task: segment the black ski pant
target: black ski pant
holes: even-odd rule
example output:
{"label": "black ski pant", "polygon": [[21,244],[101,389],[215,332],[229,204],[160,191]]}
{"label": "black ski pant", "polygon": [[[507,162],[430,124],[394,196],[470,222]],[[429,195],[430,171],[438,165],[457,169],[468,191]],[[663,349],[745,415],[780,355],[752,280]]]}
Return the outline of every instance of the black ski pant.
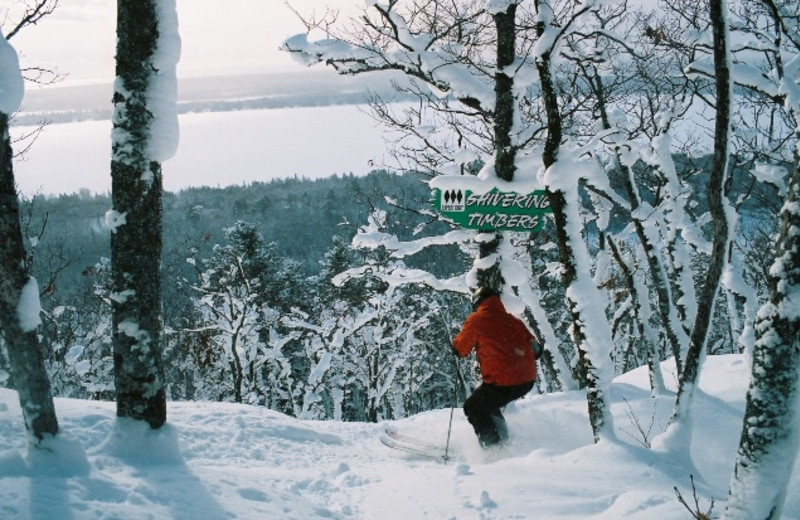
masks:
{"label": "black ski pant", "polygon": [[508,433],[505,420],[502,415],[501,408],[511,402],[524,396],[533,388],[534,382],[511,386],[500,386],[495,384],[485,383],[480,384],[464,403],[464,411],[468,420],[472,425],[482,447],[488,447],[505,441],[508,437]]}

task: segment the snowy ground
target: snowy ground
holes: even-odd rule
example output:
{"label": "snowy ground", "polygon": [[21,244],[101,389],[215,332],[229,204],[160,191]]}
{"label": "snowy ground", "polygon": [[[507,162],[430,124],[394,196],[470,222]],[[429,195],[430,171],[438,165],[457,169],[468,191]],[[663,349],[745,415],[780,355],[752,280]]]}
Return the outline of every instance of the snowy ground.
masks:
{"label": "snowy ground", "polygon": [[[446,463],[401,454],[382,446],[377,437],[384,425],[299,421],[262,408],[214,403],[171,403],[169,425],[156,433],[133,422],[115,420],[113,403],[58,399],[56,405],[63,433],[48,451],[27,451],[15,392],[0,389],[0,516],[3,520],[220,519],[487,519],[635,519],[684,520],[691,517],[675,498],[674,485],[692,502],[689,475],[694,473],[703,509],[716,500],[714,512],[722,511],[739,432],[747,379],[745,364],[741,356],[709,357],[697,402],[692,464],[642,448],[637,427],[629,417],[632,413],[646,431],[653,417],[658,431],[670,409],[670,399],[651,400],[646,389],[646,373],[640,369],[617,379],[612,391],[619,443],[592,444],[583,395],[579,392],[529,397],[506,409],[514,444],[500,453],[486,454],[479,449],[460,409],[455,413],[453,445],[456,459]],[[445,441],[449,410],[439,410],[394,422],[398,429]],[[787,504],[788,520],[800,518],[800,476],[795,473]]]}

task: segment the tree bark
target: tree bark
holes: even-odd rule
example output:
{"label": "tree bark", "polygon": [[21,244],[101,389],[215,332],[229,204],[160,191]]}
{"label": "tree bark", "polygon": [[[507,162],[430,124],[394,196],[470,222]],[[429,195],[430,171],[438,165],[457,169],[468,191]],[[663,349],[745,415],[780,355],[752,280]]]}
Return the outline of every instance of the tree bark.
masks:
{"label": "tree bark", "polygon": [[37,330],[24,330],[17,312],[21,294],[29,279],[26,254],[20,223],[19,205],[13,172],[13,156],[9,132],[9,115],[0,112],[0,135],[2,139],[0,146],[0,329],[7,353],[14,385],[18,393],[26,430],[38,440],[42,440],[46,435],[55,435],[59,429],[49,380],[44,365],[44,355],[39,340]]}
{"label": "tree bark", "polygon": [[515,97],[513,91],[513,79],[505,70],[512,65],[516,56],[516,14],[517,4],[511,3],[505,12],[499,12],[493,15],[497,33],[497,50],[494,92],[495,96],[494,127],[495,155],[495,169],[498,177],[509,182],[513,180],[516,169],[516,159],[517,147],[513,145],[511,136],[515,115]]}
{"label": "tree bark", "polygon": [[756,325],[756,339],[753,356],[751,381],[746,400],[745,415],[734,473],[731,483],[725,518],[731,520],[777,520],[781,517],[786,493],[798,452],[800,433],[797,420],[800,389],[800,317],[797,312],[797,296],[800,292],[800,150],[796,150],[794,166],[785,203],[782,210],[780,234],[775,248],[776,256],[770,272],[770,301],[760,309]]}
{"label": "tree bark", "polygon": [[[505,12],[499,12],[493,15],[497,35],[496,68],[494,79],[495,106],[493,122],[495,157],[495,172],[497,177],[508,182],[513,181],[516,170],[516,155],[517,149],[512,143],[512,132],[515,110],[515,99],[513,91],[513,78],[508,75],[505,69],[513,63],[516,55],[516,4],[511,3]],[[499,263],[495,262],[491,266],[477,269],[477,286],[490,288],[500,293],[505,283]],[[502,232],[493,235],[479,236],[479,260],[497,254],[503,238]]]}
{"label": "tree bark", "polygon": [[113,299],[113,336],[118,416],[147,421],[155,429],[166,422],[166,397],[162,354],[163,348],[161,287],[162,215],[162,178],[161,165],[149,157],[153,114],[146,95],[155,71],[152,62],[158,37],[157,0],[118,0],[117,41],[117,83],[114,95],[113,135],[111,172],[113,210],[122,223],[111,234],[111,251],[113,290],[118,297]]}
{"label": "tree bark", "polygon": [[714,61],[716,84],[716,114],[714,151],[711,173],[708,186],[708,204],[714,227],[712,251],[705,279],[698,299],[697,312],[690,336],[689,347],[681,374],[675,406],[671,422],[685,420],[698,381],[710,326],[715,309],[715,302],[731,245],[730,228],[725,200],[728,171],[731,98],[732,94],[727,26],[727,14],[724,0],[711,0],[710,5],[711,22],[714,41]]}
{"label": "tree bark", "polygon": [[660,360],[656,345],[649,341],[641,309],[643,304],[640,298],[633,272],[623,259],[618,246],[611,237],[607,237],[607,242],[613,258],[619,266],[622,276],[631,298],[631,308],[634,318],[636,330],[640,344],[643,344],[647,354],[648,371],[651,390],[654,396],[665,394],[665,386],[660,366]]}

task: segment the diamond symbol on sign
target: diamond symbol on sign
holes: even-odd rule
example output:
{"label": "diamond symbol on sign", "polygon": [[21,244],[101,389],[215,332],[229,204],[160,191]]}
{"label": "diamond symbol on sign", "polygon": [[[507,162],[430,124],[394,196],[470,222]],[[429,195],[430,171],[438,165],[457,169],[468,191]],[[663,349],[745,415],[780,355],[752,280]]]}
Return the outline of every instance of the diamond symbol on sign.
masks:
{"label": "diamond symbol on sign", "polygon": [[441,194],[441,210],[451,212],[457,212],[464,211],[466,197],[462,189],[450,189],[448,190],[443,190]]}

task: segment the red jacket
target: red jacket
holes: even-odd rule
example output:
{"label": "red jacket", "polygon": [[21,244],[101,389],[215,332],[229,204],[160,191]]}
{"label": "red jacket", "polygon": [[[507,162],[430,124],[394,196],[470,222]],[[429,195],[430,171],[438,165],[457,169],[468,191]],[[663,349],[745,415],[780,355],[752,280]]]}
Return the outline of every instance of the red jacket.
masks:
{"label": "red jacket", "polygon": [[522,321],[506,311],[498,295],[493,295],[482,302],[476,311],[469,315],[460,332],[453,341],[454,348],[461,358],[468,355],[475,348],[480,365],[483,382],[505,386],[512,386],[531,382],[536,379],[536,364],[531,342],[535,338]]}

